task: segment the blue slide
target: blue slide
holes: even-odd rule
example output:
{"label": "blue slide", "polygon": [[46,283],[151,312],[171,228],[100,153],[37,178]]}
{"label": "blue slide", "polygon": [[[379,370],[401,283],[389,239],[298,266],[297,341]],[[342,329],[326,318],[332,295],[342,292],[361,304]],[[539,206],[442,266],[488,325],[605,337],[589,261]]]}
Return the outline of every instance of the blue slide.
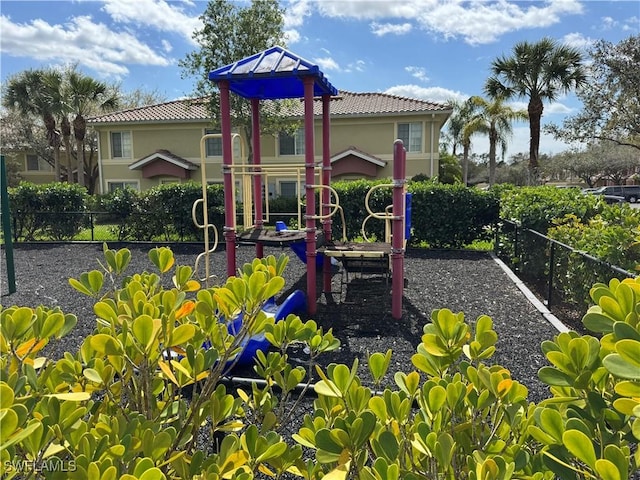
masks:
{"label": "blue slide", "polygon": [[[272,316],[277,322],[287,317],[289,314],[301,312],[306,310],[306,295],[300,290],[295,290],[279,305],[275,304],[275,299],[272,298],[265,303],[262,309],[268,316]],[[266,353],[271,344],[265,337],[264,333],[246,338],[243,342],[242,350],[237,359],[236,366],[244,366],[253,364],[258,349]],[[240,317],[228,325],[229,333],[234,334],[241,328],[242,322],[242,318]]]}

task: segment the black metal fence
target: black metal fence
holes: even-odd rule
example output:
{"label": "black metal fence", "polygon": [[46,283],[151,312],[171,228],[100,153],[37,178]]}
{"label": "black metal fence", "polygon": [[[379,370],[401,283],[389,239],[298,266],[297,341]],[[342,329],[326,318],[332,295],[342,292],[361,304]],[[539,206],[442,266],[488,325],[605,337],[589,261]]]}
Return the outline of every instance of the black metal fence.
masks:
{"label": "black metal fence", "polygon": [[613,278],[634,278],[636,274],[602,260],[549,237],[537,231],[522,227],[514,222],[502,219],[496,229],[494,248],[496,255],[509,266],[524,282],[533,287],[545,299],[547,306],[560,303],[574,305],[579,308],[583,308],[590,303],[589,291],[595,283],[608,283]]}

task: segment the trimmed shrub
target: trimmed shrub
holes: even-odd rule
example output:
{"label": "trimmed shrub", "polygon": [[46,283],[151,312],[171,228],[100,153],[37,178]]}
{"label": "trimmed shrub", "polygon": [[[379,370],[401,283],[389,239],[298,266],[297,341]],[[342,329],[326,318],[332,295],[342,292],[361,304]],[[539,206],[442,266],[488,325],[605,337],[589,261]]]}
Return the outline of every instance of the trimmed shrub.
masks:
{"label": "trimmed shrub", "polygon": [[[371,353],[366,362],[373,385],[364,386],[358,361],[315,369],[319,379],[312,387],[318,399],[293,438],[284,438],[277,430],[297,413],[297,386],[308,380],[306,368],[290,364],[287,350],[296,343],[307,347],[312,366],[321,354],[339,347],[340,342],[309,319],[306,323],[294,314],[276,324],[260,307],[282,289],[286,256],[254,260],[220,286],[203,289],[193,277],[192,267],[174,265],[173,253],[167,248],[153,248],[148,255],[158,273],[145,272],[124,276],[132,254],[126,249],[116,251],[105,248],[103,271],[95,270],[68,281],[78,292],[95,298],[96,330],[83,343],[79,351],[48,362],[40,356],[47,343],[68,335],[77,322],[75,315],[44,307],[0,307],[0,475],[7,479],[35,473],[37,478],[156,480],[171,479],[246,479],[292,475],[306,479],[415,480],[431,478],[508,479],[630,478],[639,470],[640,413],[640,280],[614,280],[591,288],[592,305],[582,323],[602,338],[566,331],[540,345],[549,363],[539,370],[539,378],[550,387],[550,397],[537,405],[529,401],[527,388],[512,378],[508,368],[490,363],[499,341],[490,317],[483,315],[472,322],[447,309],[434,310],[412,358],[413,372],[394,372],[395,386],[378,391],[391,363],[393,351]],[[249,335],[263,335],[277,349],[258,353],[254,371],[265,381],[231,391],[221,382],[223,373]],[[227,324],[239,310],[243,315],[242,329],[232,336]],[[218,439],[213,448],[201,449],[198,438]],[[162,287],[165,275],[172,279],[173,288]]]}
{"label": "trimmed shrub", "polygon": [[499,219],[499,200],[493,193],[465,187],[460,184],[446,185],[421,182],[409,184],[409,191],[413,193],[412,204],[412,224],[413,228],[412,243],[426,242],[430,248],[459,248],[469,244],[476,240],[490,238],[492,229]]}
{"label": "trimmed shrub", "polygon": [[79,233],[86,225],[88,220],[85,213],[88,196],[85,188],[78,185],[59,182],[37,185],[22,181],[18,187],[9,190],[9,200],[12,214],[15,220],[15,237],[23,237],[28,241],[35,240],[40,236],[55,240],[69,240]]}

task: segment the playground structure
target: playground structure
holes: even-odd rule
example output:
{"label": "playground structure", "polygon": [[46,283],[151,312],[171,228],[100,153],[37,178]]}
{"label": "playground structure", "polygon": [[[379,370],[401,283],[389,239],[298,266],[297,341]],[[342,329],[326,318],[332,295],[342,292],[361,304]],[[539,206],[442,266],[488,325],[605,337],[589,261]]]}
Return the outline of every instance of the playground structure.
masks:
{"label": "playground structure", "polygon": [[[317,312],[316,278],[318,253],[322,254],[323,292],[331,292],[331,257],[338,259],[346,269],[354,258],[366,256],[372,262],[387,263],[392,275],[392,317],[399,320],[402,316],[402,301],[404,277],[405,177],[406,152],[401,141],[394,142],[394,167],[393,184],[393,204],[390,211],[376,213],[369,210],[369,217],[384,219],[390,226],[387,241],[378,243],[354,244],[332,241],[331,217],[339,210],[339,200],[336,192],[330,186],[331,175],[330,152],[330,99],[339,93],[327,80],[317,66],[280,47],[275,47],[209,72],[209,79],[217,84],[220,96],[221,129],[225,210],[224,235],[228,277],[236,274],[236,246],[239,241],[255,243],[257,258],[263,257],[263,245],[296,241],[305,241],[307,280],[307,311],[311,316]],[[305,147],[303,166],[261,164],[260,129],[260,101],[303,98]],[[292,175],[304,180],[304,194],[305,200],[304,229],[284,235],[281,231],[266,229],[263,214],[263,180],[270,175]],[[233,153],[233,142],[236,134],[231,133],[230,92],[250,100],[252,119],[252,143],[253,163],[248,165],[235,163]],[[322,133],[321,167],[315,164],[314,103],[318,97],[321,101]],[[236,175],[242,180],[242,192],[244,204],[243,232],[239,235],[236,229],[235,188]],[[205,231],[205,250],[201,256],[207,258],[205,276],[208,280],[209,229],[206,208],[203,208],[204,222],[200,225]],[[206,206],[206,175],[202,161],[203,206]],[[318,250],[318,235],[323,237],[325,245]],[[317,209],[315,193],[319,190],[319,203]],[[318,220],[322,224],[319,232],[317,227]],[[201,152],[206,137],[201,140]],[[193,212],[195,222],[196,203]],[[250,218],[253,209],[253,223]]]}

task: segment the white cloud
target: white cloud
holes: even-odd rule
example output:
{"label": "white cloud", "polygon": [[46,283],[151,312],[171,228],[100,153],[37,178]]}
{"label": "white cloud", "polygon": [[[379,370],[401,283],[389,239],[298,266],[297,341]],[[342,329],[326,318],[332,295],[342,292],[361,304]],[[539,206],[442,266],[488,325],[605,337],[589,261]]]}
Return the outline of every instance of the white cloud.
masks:
{"label": "white cloud", "polygon": [[354,71],[358,72],[362,72],[365,71],[366,67],[366,62],[363,60],[358,60],[356,61],[348,64],[345,70],[343,71],[346,73],[350,73]]}
{"label": "white cloud", "polygon": [[562,40],[562,43],[573,48],[581,50],[585,50],[591,46],[596,41],[588,37],[585,37],[583,34],[576,32],[565,35]]}
{"label": "white cloud", "polygon": [[608,17],[603,17],[601,18],[601,22],[602,22],[599,28],[601,30],[610,30],[616,28],[618,24],[618,22],[611,17],[606,16]]}
{"label": "white cloud", "polygon": [[438,103],[447,103],[452,100],[459,101],[464,101],[470,96],[459,92],[440,87],[429,87],[427,88],[416,85],[409,84],[405,85],[396,85],[385,90],[384,93],[406,97],[420,99]]}
{"label": "white cloud", "polygon": [[455,2],[445,2],[430,10],[426,9],[418,12],[418,21],[424,29],[447,39],[461,37],[467,43],[473,45],[491,43],[497,41],[502,35],[519,30],[546,27],[559,23],[563,16],[582,13],[582,5],[576,0],[546,2],[542,4],[532,4],[528,2],[516,3],[510,3],[505,0],[490,3],[482,2],[461,3]]}
{"label": "white cloud", "polygon": [[409,19],[414,17],[417,11],[423,8],[430,8],[437,4],[439,0],[407,0],[402,2],[398,1],[360,0],[347,0],[335,1],[317,0],[314,3],[320,13],[324,16],[330,17],[362,19],[397,18]]}
{"label": "white cloud", "polygon": [[301,41],[302,37],[298,29],[303,26],[305,18],[311,14],[312,10],[308,0],[290,0],[285,6],[286,10],[283,19],[284,25],[285,36],[289,44],[297,43]]}
{"label": "white cloud", "polygon": [[630,31],[635,33],[636,35],[640,30],[640,17],[636,16],[633,16],[626,20],[625,21],[623,27],[622,27],[624,31]]}
{"label": "white cloud", "polygon": [[287,44],[293,44],[297,43],[301,41],[301,37],[298,31],[294,29],[290,29],[284,31],[285,38],[287,42]]}
{"label": "white cloud", "polygon": [[173,49],[172,44],[166,40],[163,39],[161,42],[162,45],[164,50],[168,53],[172,51]]}
{"label": "white cloud", "polygon": [[406,71],[416,78],[423,82],[428,82],[429,78],[426,74],[426,70],[422,67],[411,66],[407,66],[406,68],[405,66],[405,72]]}
{"label": "white cloud", "polygon": [[2,53],[16,57],[27,57],[42,61],[62,63],[77,63],[97,72],[102,76],[122,77],[129,72],[126,64],[133,64],[151,66],[167,66],[171,64],[171,60],[140,41],[131,33],[114,31],[101,23],[95,23],[90,16],[73,17],[64,25],[50,24],[40,19],[33,20],[29,23],[15,23],[3,14],[0,18],[0,28],[2,32],[2,43],[0,47]]}
{"label": "white cloud", "polygon": [[424,30],[444,39],[461,38],[470,45],[491,43],[497,41],[504,34],[525,29],[535,29],[560,23],[565,16],[583,14],[583,4],[578,0],[550,0],[542,3],[522,2],[510,2],[506,0],[499,0],[491,2],[478,1],[466,2],[459,1],[421,0],[390,1],[358,0],[325,1],[320,0],[291,0],[290,5],[297,7],[304,5],[304,14],[308,15],[312,5],[321,16],[337,18],[363,20],[372,20],[372,32],[377,35],[406,33],[412,29],[412,24],[406,21],[415,22]]}
{"label": "white cloud", "polygon": [[195,45],[192,36],[194,31],[202,27],[202,24],[197,16],[187,15],[177,2],[168,2],[164,0],[106,0],[103,10],[111,16],[115,22],[127,23],[139,26],[151,27],[157,31],[178,33],[185,39]]}
{"label": "white cloud", "polygon": [[339,66],[337,62],[330,57],[326,57],[322,58],[314,58],[314,62],[323,70],[339,70]]}
{"label": "white cloud", "polygon": [[290,0],[285,6],[284,25],[285,29],[301,27],[304,23],[304,18],[312,14],[312,6],[308,0]]}
{"label": "white cloud", "polygon": [[549,114],[554,114],[565,115],[569,114],[573,112],[572,108],[562,103],[558,102],[554,102],[544,106],[544,113]]}
{"label": "white cloud", "polygon": [[403,35],[408,33],[412,30],[412,26],[410,23],[396,24],[386,23],[380,24],[382,23],[373,22],[370,26],[373,34],[377,36],[383,36],[389,34],[399,35]]}

